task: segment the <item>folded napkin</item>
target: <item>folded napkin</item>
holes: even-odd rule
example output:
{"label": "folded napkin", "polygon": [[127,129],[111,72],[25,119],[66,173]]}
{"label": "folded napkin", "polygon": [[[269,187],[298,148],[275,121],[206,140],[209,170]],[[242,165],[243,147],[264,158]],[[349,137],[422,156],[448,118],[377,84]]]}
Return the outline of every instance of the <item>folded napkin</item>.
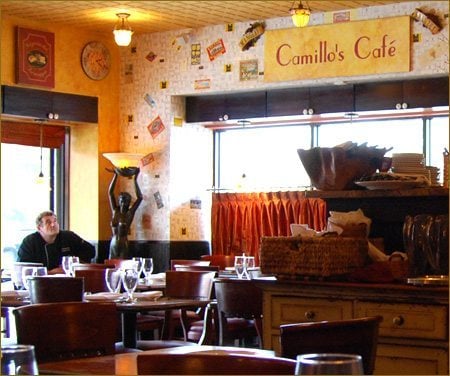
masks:
{"label": "folded napkin", "polygon": [[85,294],[84,297],[85,300],[115,300],[123,296],[124,295],[120,293],[104,292],[99,292],[101,293],[89,294]]}
{"label": "folded napkin", "polygon": [[148,300],[153,301],[158,299],[163,295],[162,291],[147,291],[145,292],[137,292],[133,293],[133,297],[137,298],[139,300]]}

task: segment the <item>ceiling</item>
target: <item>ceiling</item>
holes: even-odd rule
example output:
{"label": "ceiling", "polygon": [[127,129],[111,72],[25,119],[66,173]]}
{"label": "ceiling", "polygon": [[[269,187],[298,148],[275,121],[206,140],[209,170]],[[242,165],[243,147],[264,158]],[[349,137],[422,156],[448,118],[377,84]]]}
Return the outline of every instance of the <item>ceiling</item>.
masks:
{"label": "ceiling", "polygon": [[[186,0],[180,1],[49,1],[15,1],[1,0],[1,15],[10,16],[33,20],[37,22],[75,26],[95,32],[107,33],[111,32],[117,20],[116,13],[125,12],[130,14],[129,23],[136,34],[159,32],[184,29],[194,29],[212,25],[260,20],[287,16],[294,2],[290,0],[270,1],[265,0],[255,1],[190,1]],[[308,5],[313,13],[318,13],[351,9],[405,2],[410,0],[388,1],[372,1],[303,1],[303,6]],[[295,1],[295,7],[300,2]]]}

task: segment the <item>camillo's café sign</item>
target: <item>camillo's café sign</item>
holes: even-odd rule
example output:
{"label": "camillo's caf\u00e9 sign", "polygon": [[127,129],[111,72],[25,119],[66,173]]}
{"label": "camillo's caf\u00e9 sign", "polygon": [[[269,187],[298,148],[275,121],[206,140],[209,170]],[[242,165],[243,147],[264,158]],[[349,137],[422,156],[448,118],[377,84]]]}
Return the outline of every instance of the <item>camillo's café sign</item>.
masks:
{"label": "camillo's caf\u00e9 sign", "polygon": [[264,77],[267,82],[346,76],[365,75],[399,72],[406,72],[410,70],[410,53],[411,37],[410,30],[411,20],[409,16],[398,17],[298,28],[265,31],[265,60]]}

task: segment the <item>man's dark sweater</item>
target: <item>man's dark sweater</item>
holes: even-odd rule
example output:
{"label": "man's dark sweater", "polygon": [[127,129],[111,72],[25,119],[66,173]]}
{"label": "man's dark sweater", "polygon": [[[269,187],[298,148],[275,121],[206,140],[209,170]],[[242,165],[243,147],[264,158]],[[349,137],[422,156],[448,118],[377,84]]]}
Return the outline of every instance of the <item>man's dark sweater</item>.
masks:
{"label": "man's dark sweater", "polygon": [[25,237],[20,246],[18,252],[18,261],[23,262],[37,262],[42,263],[50,270],[56,268],[61,265],[62,256],[78,256],[81,262],[89,263],[95,255],[95,247],[91,244],[80,237],[75,233],[71,231],[65,231],[61,230],[58,234],[53,244],[47,244],[40,234],[36,232]]}

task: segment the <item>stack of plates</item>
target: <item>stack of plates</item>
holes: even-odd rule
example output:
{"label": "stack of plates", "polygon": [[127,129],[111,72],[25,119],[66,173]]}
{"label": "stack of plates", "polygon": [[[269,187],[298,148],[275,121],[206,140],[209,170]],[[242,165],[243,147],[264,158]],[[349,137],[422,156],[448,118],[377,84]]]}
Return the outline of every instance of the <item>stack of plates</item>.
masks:
{"label": "stack of plates", "polygon": [[406,174],[415,175],[422,175],[429,179],[430,178],[429,173],[425,166],[424,161],[424,155],[417,153],[394,153],[392,156],[392,169],[394,173]]}
{"label": "stack of plates", "polygon": [[426,166],[426,170],[427,169],[429,173],[430,183],[432,186],[436,186],[440,185],[439,180],[439,168],[432,166]]}

